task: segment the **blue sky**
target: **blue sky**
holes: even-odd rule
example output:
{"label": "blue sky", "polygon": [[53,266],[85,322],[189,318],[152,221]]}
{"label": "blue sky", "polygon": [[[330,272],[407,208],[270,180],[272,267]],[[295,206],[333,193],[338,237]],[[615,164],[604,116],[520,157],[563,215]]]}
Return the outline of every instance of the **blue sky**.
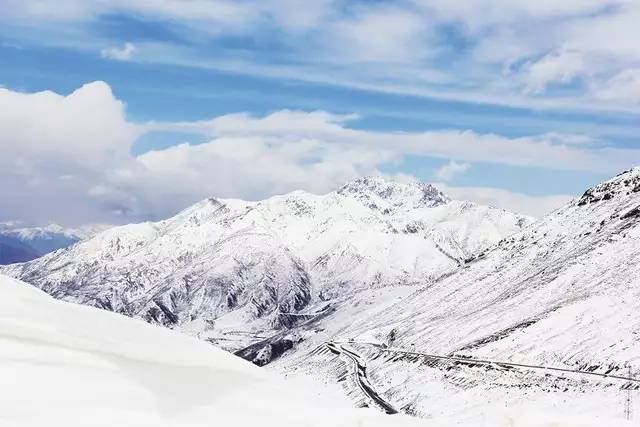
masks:
{"label": "blue sky", "polygon": [[[638,2],[619,0],[569,0],[557,5],[528,0],[516,3],[504,0],[444,1],[419,0],[357,1],[319,0],[313,3],[282,0],[91,1],[69,0],[54,2],[0,0],[0,84],[4,89],[2,143],[7,168],[14,171],[3,182],[31,182],[27,188],[4,188],[0,195],[9,203],[3,219],[76,224],[95,221],[118,222],[161,218],[207,195],[255,199],[298,188],[321,193],[361,174],[377,173],[437,182],[451,194],[539,216],[593,184],[640,162],[640,54],[635,41],[640,39]],[[22,193],[45,196],[53,191],[63,195],[71,211],[61,208],[47,214],[33,214]],[[35,121],[33,135],[15,129],[16,117]],[[105,134],[94,147],[92,135]]]}

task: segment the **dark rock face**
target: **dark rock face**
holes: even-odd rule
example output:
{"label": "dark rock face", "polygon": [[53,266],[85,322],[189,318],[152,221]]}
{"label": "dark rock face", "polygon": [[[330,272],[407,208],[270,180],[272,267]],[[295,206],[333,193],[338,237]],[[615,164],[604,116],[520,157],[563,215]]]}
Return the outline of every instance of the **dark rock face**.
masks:
{"label": "dark rock face", "polygon": [[615,178],[588,189],[585,192],[578,201],[578,206],[584,206],[590,204],[612,200],[616,197],[626,196],[640,191],[640,175],[632,170],[619,175]]}
{"label": "dark rock face", "polygon": [[640,206],[639,206],[630,210],[621,217],[622,219],[626,219],[640,217]]}
{"label": "dark rock face", "polygon": [[287,351],[293,348],[299,340],[295,337],[278,335],[267,340],[259,342],[241,350],[235,352],[234,354],[259,366],[264,366],[282,356]]}

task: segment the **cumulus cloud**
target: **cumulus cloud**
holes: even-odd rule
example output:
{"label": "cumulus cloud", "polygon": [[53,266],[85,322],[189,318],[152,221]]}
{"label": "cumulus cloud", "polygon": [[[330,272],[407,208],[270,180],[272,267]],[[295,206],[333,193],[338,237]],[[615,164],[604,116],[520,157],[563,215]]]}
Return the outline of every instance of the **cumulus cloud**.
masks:
{"label": "cumulus cloud", "polygon": [[[309,112],[284,110],[258,117],[243,113],[221,116],[206,121],[170,123],[131,123],[126,117],[124,104],[115,97],[106,83],[95,81],[65,96],[50,92],[22,93],[0,88],[0,200],[4,201],[0,220],[16,218],[32,223],[54,221],[70,225],[92,222],[114,223],[164,218],[198,200],[210,196],[257,199],[298,189],[321,193],[333,190],[346,181],[364,175],[378,174],[388,166],[399,163],[407,156],[421,156],[451,161],[441,172],[441,179],[451,178],[465,169],[467,163],[479,162],[616,173],[640,162],[640,150],[609,148],[577,143],[574,136],[564,142],[562,134],[517,138],[463,131],[437,131],[417,133],[401,133],[358,130],[347,126],[353,115],[337,115],[321,111]],[[209,135],[209,142],[196,145],[186,143],[133,156],[130,148],[143,133],[179,130]],[[518,211],[533,211],[538,208],[526,198],[505,192],[495,201],[498,206],[514,207],[522,202]]]}
{"label": "cumulus cloud", "polygon": [[470,165],[467,163],[461,163],[451,160],[446,164],[437,169],[435,173],[436,178],[443,181],[450,181],[459,175],[465,172],[469,169]]}
{"label": "cumulus cloud", "polygon": [[3,202],[3,215],[9,218],[14,217],[30,221],[44,218],[72,221],[87,221],[95,212],[83,216],[83,211],[89,208],[86,195],[86,184],[104,179],[104,172],[131,162],[130,147],[141,134],[142,129],[126,120],[124,105],[114,97],[109,86],[101,81],[85,85],[67,96],[63,96],[52,92],[42,92],[29,94],[0,89],[0,190],[0,198]]}
{"label": "cumulus cloud", "polygon": [[103,58],[124,61],[131,59],[131,58],[136,51],[136,48],[133,43],[127,42],[122,48],[114,47],[106,48],[101,51],[101,55]]}
{"label": "cumulus cloud", "polygon": [[109,86],[103,82],[95,82],[85,85],[68,95],[64,96],[48,91],[32,94],[16,92],[0,88],[0,127],[3,136],[0,142],[4,160],[18,160],[26,167],[37,169],[39,162],[52,160],[61,165],[80,164],[91,167],[110,162],[116,162],[127,156],[131,146],[142,130],[125,119],[125,105],[115,98]]}

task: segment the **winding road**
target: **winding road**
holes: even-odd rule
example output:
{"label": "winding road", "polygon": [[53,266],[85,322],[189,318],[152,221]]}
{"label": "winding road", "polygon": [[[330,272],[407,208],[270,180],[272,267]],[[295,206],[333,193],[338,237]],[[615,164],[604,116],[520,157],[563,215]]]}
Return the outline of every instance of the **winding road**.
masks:
{"label": "winding road", "polygon": [[329,342],[324,345],[333,353],[344,356],[351,360],[353,364],[354,374],[355,381],[365,396],[381,409],[388,414],[395,414],[399,412],[388,402],[383,399],[375,390],[370,383],[367,375],[366,362],[360,355],[351,349],[347,348],[343,343]]}
{"label": "winding road", "polygon": [[[359,345],[366,345],[371,346],[382,352],[439,360],[444,360],[471,365],[481,365],[494,366],[500,368],[519,368],[541,370],[587,375],[610,379],[621,380],[630,383],[640,384],[640,379],[619,375],[589,371],[530,364],[479,359],[456,356],[449,356],[437,355],[399,348],[391,347],[386,347],[378,343],[364,342],[359,341],[353,343]],[[391,404],[379,395],[371,384],[367,376],[366,360],[353,349],[346,345],[353,341],[347,342],[329,341],[317,348],[325,347],[334,354],[341,356],[350,360],[353,366],[353,376],[356,383],[366,398],[382,410],[388,414],[395,414],[399,412]]]}
{"label": "winding road", "polygon": [[[384,347],[380,344],[376,343],[361,342],[357,342],[358,345],[368,345],[376,347],[379,351],[391,353],[422,357],[430,359],[454,361],[465,364],[471,364],[490,365],[500,367],[509,367],[552,371],[588,375],[619,380],[636,383],[640,383],[640,379],[618,375],[605,373],[599,373],[591,371],[581,370],[575,370],[567,368],[552,367],[548,366],[510,362],[497,361],[491,360],[462,357],[436,355],[398,348],[392,347]],[[340,344],[335,342],[332,344]]]}

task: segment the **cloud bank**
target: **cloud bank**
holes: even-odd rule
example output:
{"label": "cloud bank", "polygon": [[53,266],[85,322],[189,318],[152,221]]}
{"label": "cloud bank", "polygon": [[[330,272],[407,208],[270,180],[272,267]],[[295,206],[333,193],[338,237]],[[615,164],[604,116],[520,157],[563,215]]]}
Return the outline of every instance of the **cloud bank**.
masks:
{"label": "cloud bank", "polygon": [[[640,150],[611,148],[571,135],[555,134],[518,138],[464,131],[443,131],[404,133],[357,130],[347,125],[358,116],[333,114],[322,111],[279,111],[259,117],[243,113],[220,116],[207,121],[166,123],[132,123],[127,119],[124,105],[104,82],[93,82],[65,96],[51,92],[22,93],[0,88],[0,198],[3,204],[0,220],[18,218],[28,222],[54,221],[74,225],[90,222],[125,222],[164,218],[198,200],[210,196],[257,199],[298,189],[321,193],[333,190],[345,182],[363,175],[380,174],[390,165],[398,164],[407,156],[422,156],[450,161],[445,167],[433,172],[443,180],[451,180],[475,163],[505,164],[565,170],[599,171],[613,174],[640,162]],[[565,200],[567,196],[540,198],[491,189],[461,189],[449,184],[445,189],[455,196],[492,204],[525,213],[538,214]],[[142,134],[165,131],[177,131],[208,135],[208,142],[198,145],[186,143],[133,156],[130,150]]]}

